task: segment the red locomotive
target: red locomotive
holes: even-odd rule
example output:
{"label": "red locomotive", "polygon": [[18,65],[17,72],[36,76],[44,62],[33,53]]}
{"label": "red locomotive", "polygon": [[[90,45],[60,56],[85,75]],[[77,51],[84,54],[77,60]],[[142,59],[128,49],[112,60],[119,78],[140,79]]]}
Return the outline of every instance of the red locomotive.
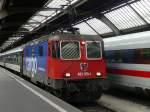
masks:
{"label": "red locomotive", "polygon": [[[18,51],[15,53],[23,53],[23,54],[19,59],[23,61],[18,64],[20,67],[20,72],[26,77],[30,78],[34,83],[38,83],[42,84],[46,86],[54,93],[58,96],[60,96],[68,100],[75,100],[84,101],[88,100],[89,101],[99,99],[102,93],[102,90],[103,82],[106,77],[106,68],[105,61],[103,57],[104,49],[103,40],[98,36],[86,36],[88,35],[83,36],[79,35],[64,34],[62,35],[52,35],[46,36],[41,39],[26,44],[23,50]],[[4,53],[8,56],[9,55],[16,54],[12,52],[13,53]],[[9,62],[4,61],[6,67]]]}

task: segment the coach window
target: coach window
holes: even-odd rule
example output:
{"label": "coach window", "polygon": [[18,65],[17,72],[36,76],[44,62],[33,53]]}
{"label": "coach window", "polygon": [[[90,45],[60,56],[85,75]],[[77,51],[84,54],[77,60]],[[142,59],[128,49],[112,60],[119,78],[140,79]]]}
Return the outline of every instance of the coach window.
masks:
{"label": "coach window", "polygon": [[113,63],[114,61],[114,52],[116,51],[106,51],[105,54],[106,58],[108,63]]}
{"label": "coach window", "polygon": [[39,56],[43,56],[43,46],[39,46]]}
{"label": "coach window", "polygon": [[7,62],[9,62],[9,57],[7,55]]}
{"label": "coach window", "polygon": [[12,57],[8,56],[8,62],[11,62],[11,58]]}
{"label": "coach window", "polygon": [[16,54],[12,54],[11,59],[12,57],[12,62],[16,62]]}
{"label": "coach window", "polygon": [[15,57],[16,59],[16,64],[18,61],[18,52],[15,56],[17,57]]}
{"label": "coach window", "polygon": [[146,59],[150,59],[150,49],[143,49],[143,58]]}
{"label": "coach window", "polygon": [[115,63],[121,63],[122,62],[123,52],[122,54],[121,50],[116,50],[114,55]]}
{"label": "coach window", "polygon": [[18,55],[17,62],[20,63],[20,53],[18,53]]}
{"label": "coach window", "polygon": [[[16,54],[13,54],[12,56],[13,62],[16,62]],[[13,55],[14,55],[14,56],[13,57]]]}

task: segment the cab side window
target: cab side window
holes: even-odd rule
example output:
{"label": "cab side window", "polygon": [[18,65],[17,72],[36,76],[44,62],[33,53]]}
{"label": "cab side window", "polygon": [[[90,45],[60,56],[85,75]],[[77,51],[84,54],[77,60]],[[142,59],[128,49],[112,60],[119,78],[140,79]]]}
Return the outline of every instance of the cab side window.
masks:
{"label": "cab side window", "polygon": [[53,42],[52,49],[52,57],[55,58],[59,59],[60,57],[60,46],[59,42],[55,41],[57,42]]}

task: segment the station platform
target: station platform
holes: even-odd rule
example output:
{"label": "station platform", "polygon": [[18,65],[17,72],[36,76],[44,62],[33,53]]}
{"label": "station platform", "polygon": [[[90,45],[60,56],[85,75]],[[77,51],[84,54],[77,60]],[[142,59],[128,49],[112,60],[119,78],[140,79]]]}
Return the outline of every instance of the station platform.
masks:
{"label": "station platform", "polygon": [[0,68],[0,112],[81,112],[81,111],[67,103],[61,100],[47,92],[41,89],[21,78],[6,70],[2,68]]}

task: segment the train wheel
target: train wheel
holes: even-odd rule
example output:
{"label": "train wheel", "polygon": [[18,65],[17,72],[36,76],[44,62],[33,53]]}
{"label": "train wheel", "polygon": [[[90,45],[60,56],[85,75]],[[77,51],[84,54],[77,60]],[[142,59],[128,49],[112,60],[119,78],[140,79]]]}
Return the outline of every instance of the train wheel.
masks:
{"label": "train wheel", "polygon": [[53,94],[58,97],[61,98],[62,96],[62,90],[53,90]]}

